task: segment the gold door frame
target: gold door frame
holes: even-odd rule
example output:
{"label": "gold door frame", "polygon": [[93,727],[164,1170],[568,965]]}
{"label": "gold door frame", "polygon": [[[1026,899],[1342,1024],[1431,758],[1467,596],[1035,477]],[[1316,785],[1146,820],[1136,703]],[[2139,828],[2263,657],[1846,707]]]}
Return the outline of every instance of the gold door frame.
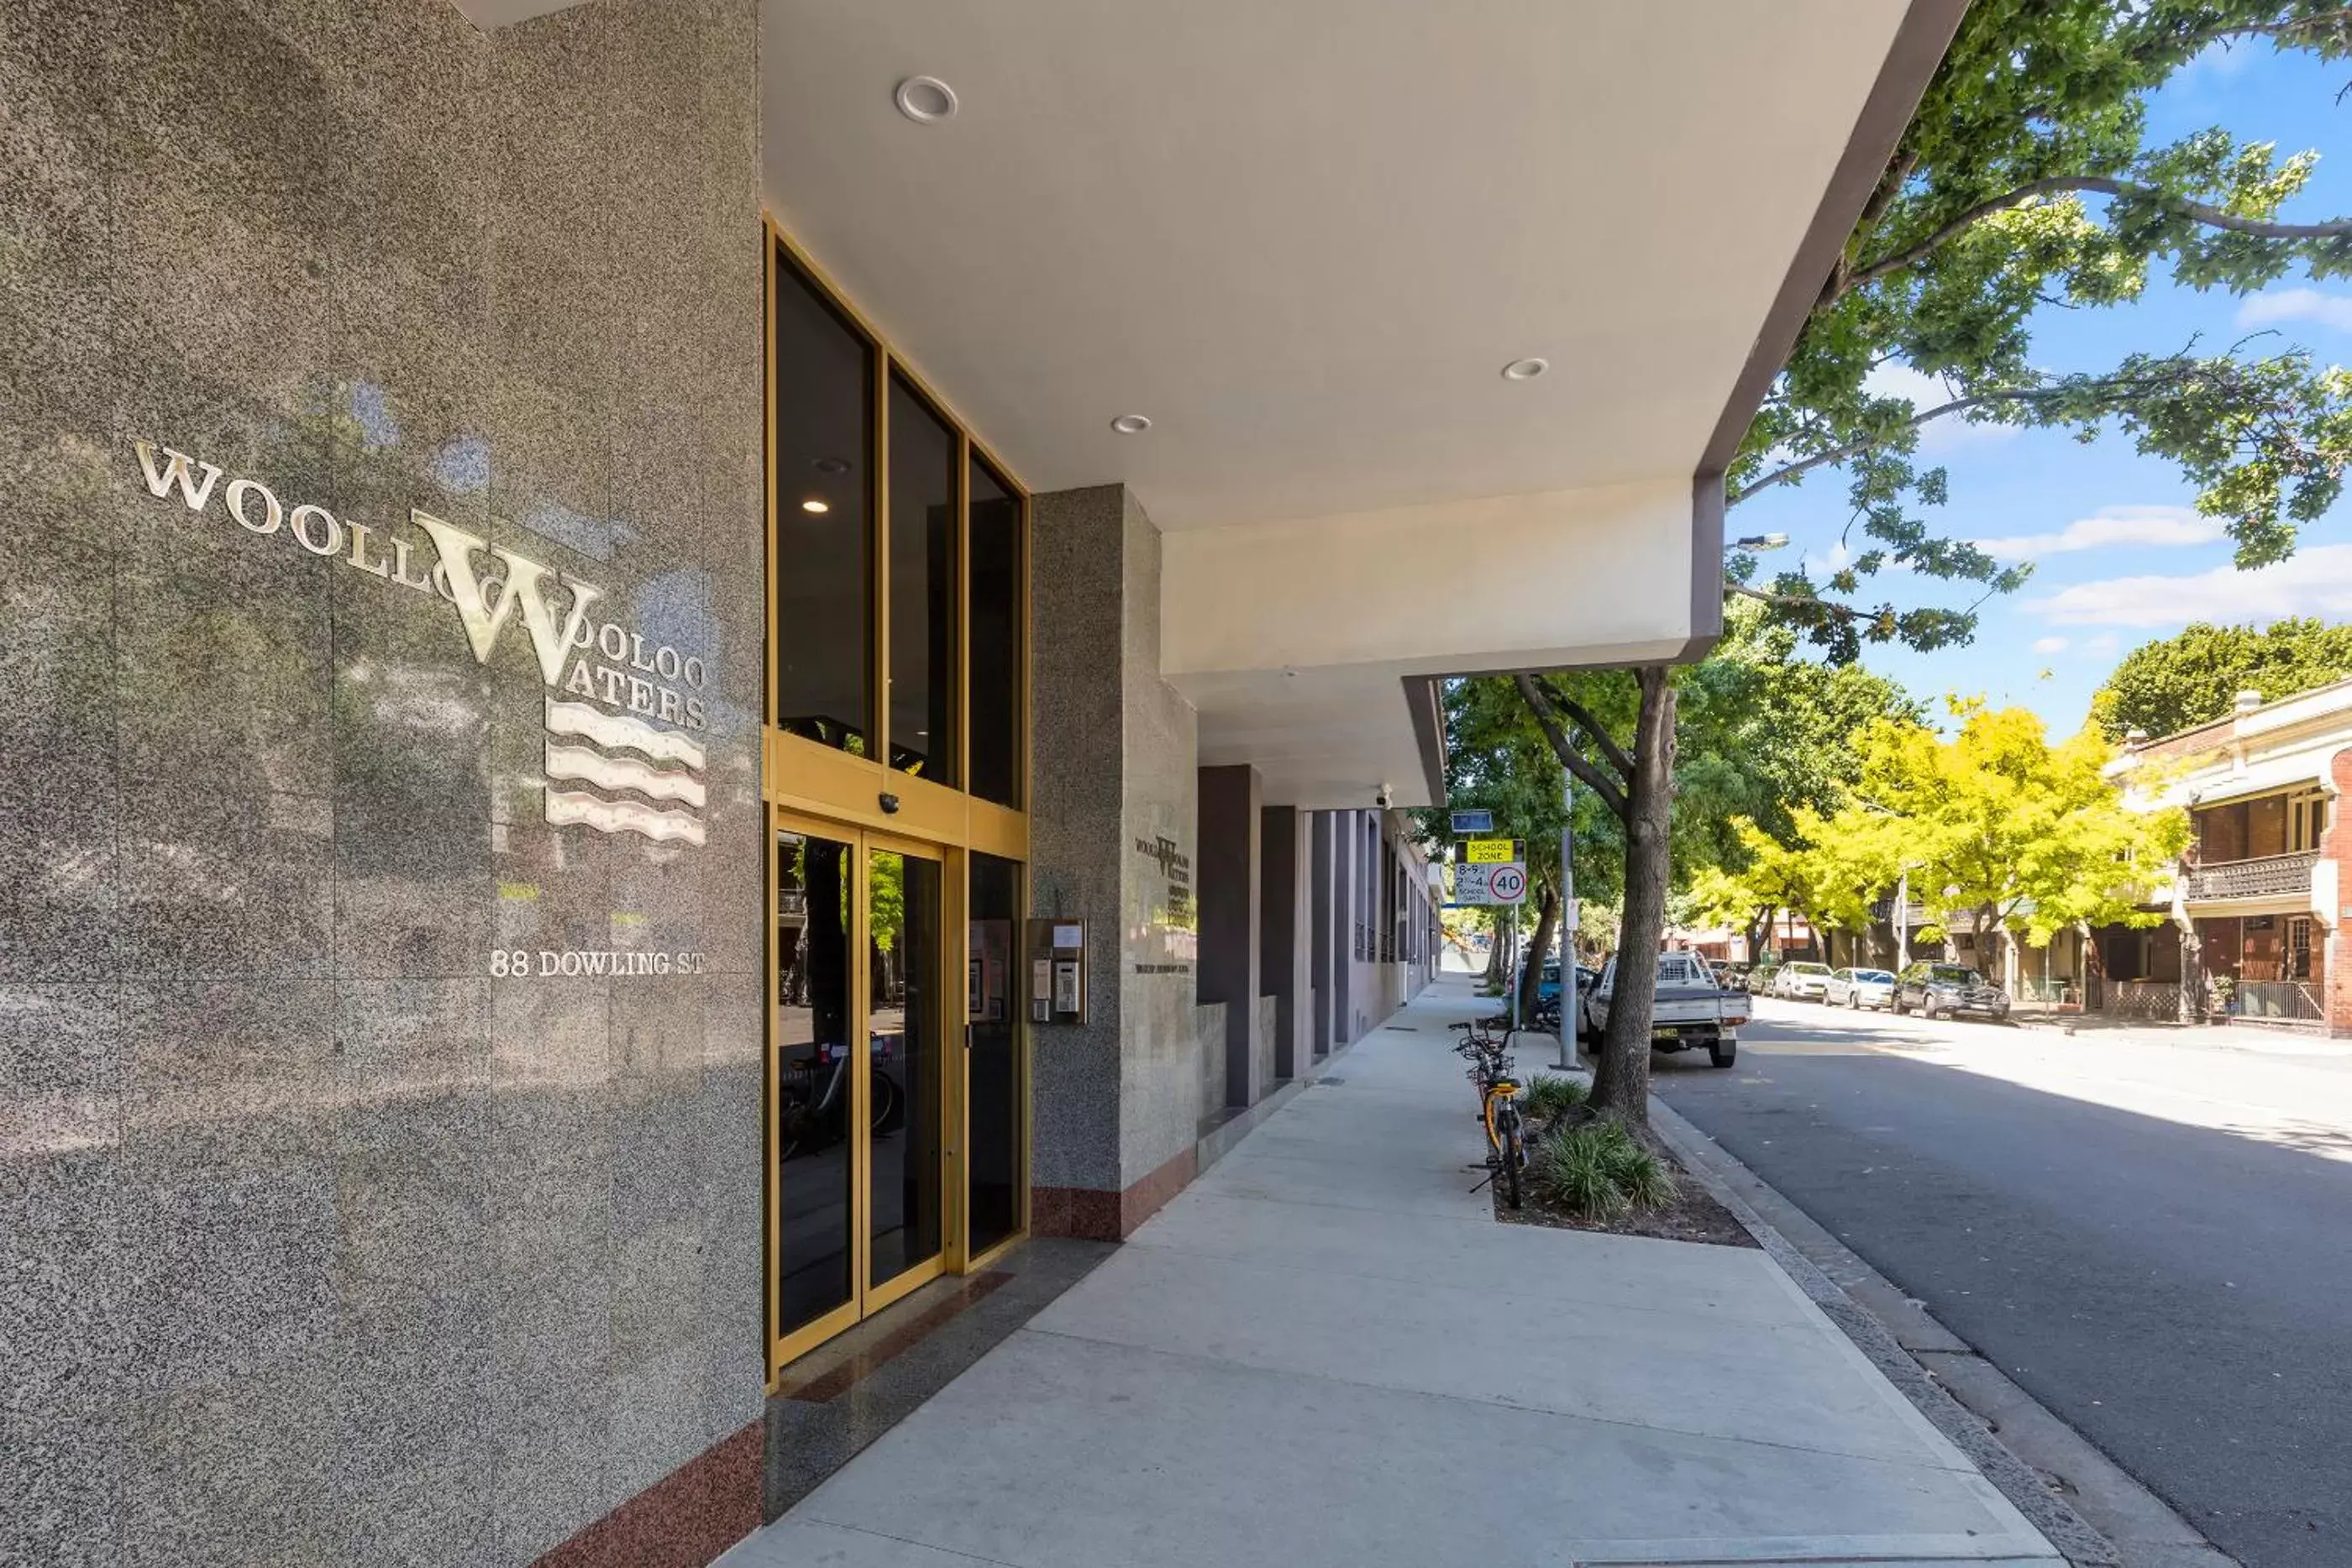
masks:
{"label": "gold door frame", "polygon": [[[942,846],[886,834],[865,833],[860,852],[861,883],[870,888],[871,858],[878,852],[929,861],[940,868],[942,942],[929,988],[935,1042],[940,1053],[940,1244],[938,1252],[878,1286],[872,1282],[872,1179],[870,1110],[865,1110],[854,1145],[853,1172],[856,1235],[855,1270],[866,1317],[945,1273],[959,1227],[961,1202],[954,1197],[961,1172],[961,1058],[947,998],[960,991],[953,979],[961,974],[961,855]],[[871,1107],[873,1061],[870,1046],[857,1052],[861,1065],[855,1074],[865,1096],[861,1107]],[[870,974],[866,978],[866,1006],[870,1007]]]}
{"label": "gold door frame", "polygon": [[[780,486],[775,453],[766,454],[767,689],[760,768],[767,831],[763,841],[768,997],[766,1168],[769,1391],[787,1363],[932,1278],[984,1268],[1029,1237],[1034,1139],[1034,1043],[1022,996],[1025,977],[1016,944],[1011,980],[1017,1115],[1016,1228],[978,1256],[969,1252],[970,1024],[960,1004],[968,955],[971,854],[982,852],[1016,866],[1016,933],[1030,894],[1028,801],[1033,798],[1034,637],[1030,618],[1031,496],[1013,471],[971,434],[971,428],[775,222],[763,216],[763,371],[770,435],[778,389],[773,295],[780,264],[789,264],[867,341],[873,401],[869,602],[872,754],[856,756],[781,730],[774,724]],[[781,1334],[780,1077],[778,1073],[774,832],[782,828],[852,844],[860,867],[851,945],[861,1030],[870,989],[866,857],[876,845],[941,862],[945,921],[940,983],[943,1112],[942,1246],[937,1261],[911,1269],[877,1291],[869,1291],[869,1051],[855,1049],[852,1301],[790,1335]],[[958,788],[888,767],[888,406],[894,373],[956,434]],[[1021,810],[968,794],[971,774],[971,471],[973,461],[985,465],[1018,506]]]}
{"label": "gold door frame", "polygon": [[785,1252],[782,1235],[781,1003],[777,984],[781,949],[776,864],[778,834],[787,831],[844,843],[850,849],[854,870],[848,914],[849,988],[853,1000],[850,1050],[853,1063],[863,1061],[855,1038],[863,1032],[869,946],[862,833],[854,828],[783,812],[771,806],[764,811],[765,907],[767,922],[763,1064],[767,1103],[763,1144],[767,1240],[766,1283],[770,1392],[782,1365],[857,1322],[864,1314],[862,1301],[864,1237],[858,1162],[866,1116],[865,1072],[854,1066],[850,1074],[851,1165],[849,1202],[851,1288],[847,1301],[789,1333],[781,1333]]}

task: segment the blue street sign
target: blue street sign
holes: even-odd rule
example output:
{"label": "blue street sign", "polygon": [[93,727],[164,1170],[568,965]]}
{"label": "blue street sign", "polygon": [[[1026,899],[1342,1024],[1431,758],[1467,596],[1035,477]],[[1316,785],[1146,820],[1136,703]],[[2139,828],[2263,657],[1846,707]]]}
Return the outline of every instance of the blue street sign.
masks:
{"label": "blue street sign", "polygon": [[1451,831],[1458,835],[1485,834],[1493,832],[1493,813],[1491,810],[1466,810],[1451,811]]}

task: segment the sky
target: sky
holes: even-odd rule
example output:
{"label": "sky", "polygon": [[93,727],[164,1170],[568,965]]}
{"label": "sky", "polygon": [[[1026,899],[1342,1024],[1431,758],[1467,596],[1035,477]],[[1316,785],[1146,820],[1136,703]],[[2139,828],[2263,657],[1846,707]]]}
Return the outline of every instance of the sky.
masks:
{"label": "sky", "polygon": [[[1867,648],[1864,662],[1930,702],[1949,691],[2034,708],[2057,735],[2070,734],[2084,722],[2091,695],[2123,653],[2198,620],[2263,624],[2291,614],[2352,622],[2352,499],[2304,530],[2298,555],[2280,567],[2239,573],[2220,523],[2194,512],[2195,489],[2162,460],[2142,457],[2116,434],[2086,447],[2063,434],[1948,423],[1924,434],[1918,462],[1948,468],[1949,503],[1926,514],[1937,530],[2036,564],[2025,588],[1986,603],[1975,642],[1923,654],[1892,647]],[[2254,296],[2194,292],[2155,275],[2139,302],[2105,310],[2042,309],[2033,322],[2035,363],[2060,371],[2105,370],[2134,350],[2169,351],[2198,339],[2198,352],[2218,352],[2252,332],[2275,332],[2247,344],[2252,354],[2301,345],[2321,364],[2352,364],[2352,278],[2316,284],[2295,271]],[[2352,68],[2278,55],[2260,44],[2207,50],[2151,99],[2147,144],[2154,147],[2216,124],[2244,139],[2275,141],[2282,155],[2310,148],[2323,153],[2313,179],[2280,216],[2308,221],[2352,213],[2352,94],[2336,105]],[[1825,470],[1801,486],[1764,493],[1729,514],[1728,535],[1787,532],[1790,545],[1759,559],[1763,577],[1802,557],[1817,582],[1833,567],[1846,515],[1842,476]],[[1861,602],[1966,604],[1944,588],[1925,599],[1898,575],[1865,580]],[[1946,395],[1932,379],[1893,365],[1878,372],[1881,389],[1927,406]]]}

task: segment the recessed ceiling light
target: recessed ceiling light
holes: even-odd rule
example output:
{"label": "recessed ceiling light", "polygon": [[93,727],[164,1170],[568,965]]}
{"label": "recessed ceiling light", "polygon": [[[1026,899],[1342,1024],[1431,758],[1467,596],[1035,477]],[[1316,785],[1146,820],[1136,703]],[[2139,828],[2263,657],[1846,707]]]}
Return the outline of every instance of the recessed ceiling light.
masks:
{"label": "recessed ceiling light", "polygon": [[829,512],[829,504],[822,498],[809,497],[802,501],[801,507],[805,513],[815,515],[823,515]]}
{"label": "recessed ceiling light", "polygon": [[816,472],[828,475],[840,475],[850,471],[851,464],[846,460],[834,456],[821,456],[813,460],[812,466]]}
{"label": "recessed ceiling light", "polygon": [[1124,434],[1142,434],[1151,428],[1152,422],[1149,417],[1139,414],[1124,414],[1114,418],[1110,423],[1110,426],[1115,432]]}
{"label": "recessed ceiling light", "polygon": [[950,118],[958,111],[959,100],[953,89],[935,77],[919,76],[903,79],[895,89],[894,100],[900,112],[909,119],[921,123],[932,123]]}
{"label": "recessed ceiling light", "polygon": [[1538,356],[1513,361],[1503,368],[1502,374],[1505,379],[1519,382],[1529,381],[1543,375],[1549,369],[1548,361]]}

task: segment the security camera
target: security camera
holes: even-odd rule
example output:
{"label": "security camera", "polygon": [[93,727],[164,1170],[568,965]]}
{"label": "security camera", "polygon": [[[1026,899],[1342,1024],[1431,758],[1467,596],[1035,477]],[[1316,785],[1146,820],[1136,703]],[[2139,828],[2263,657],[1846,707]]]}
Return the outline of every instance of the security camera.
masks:
{"label": "security camera", "polygon": [[1385,809],[1391,805],[1391,792],[1387,784],[1382,784],[1375,793],[1375,804],[1377,808]]}

